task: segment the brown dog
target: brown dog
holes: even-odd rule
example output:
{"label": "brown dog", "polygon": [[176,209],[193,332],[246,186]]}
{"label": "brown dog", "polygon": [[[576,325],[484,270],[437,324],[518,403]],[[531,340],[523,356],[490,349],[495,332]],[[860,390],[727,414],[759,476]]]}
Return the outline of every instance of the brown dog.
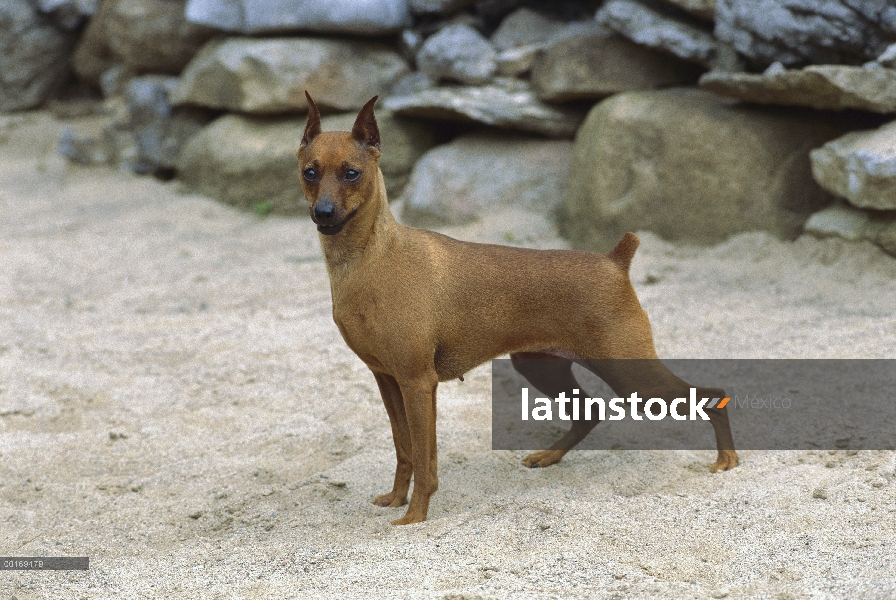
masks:
{"label": "brown dog", "polygon": [[[319,111],[309,96],[309,116],[297,155],[302,186],[318,231],[330,279],[334,320],[347,344],[373,372],[390,420],[398,459],[392,491],[373,500],[379,506],[398,507],[405,503],[413,475],[414,489],[408,512],[394,524],[416,523],[426,519],[430,498],[437,488],[436,393],[438,382],[459,378],[469,370],[496,357],[510,353],[518,370],[540,391],[551,398],[580,387],[570,367],[575,361],[594,371],[623,397],[643,378],[588,359],[656,359],[650,325],[629,281],[628,268],[640,240],[628,232],[606,256],[577,251],[538,250],[462,242],[434,232],[399,225],[391,214],[378,161],[381,154],[379,133],[373,110],[376,96],[360,110],[351,132],[321,132]],[[594,421],[575,421],[570,431],[550,449],[525,457],[527,467],[544,467],[557,462],[598,423]],[[731,469],[738,463],[725,410],[706,409],[715,431],[719,457],[710,471]],[[649,379],[668,392],[686,396],[689,386],[656,361]],[[553,357],[548,368],[530,369],[525,358]],[[724,396],[724,391],[698,388],[700,395]]]}

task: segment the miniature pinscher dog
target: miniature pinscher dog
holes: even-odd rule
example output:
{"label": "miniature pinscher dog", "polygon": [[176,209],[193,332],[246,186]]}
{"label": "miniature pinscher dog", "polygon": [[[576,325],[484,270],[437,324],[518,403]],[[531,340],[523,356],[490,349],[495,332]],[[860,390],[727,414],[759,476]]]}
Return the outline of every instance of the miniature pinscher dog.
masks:
{"label": "miniature pinscher dog", "polygon": [[[372,500],[378,506],[399,507],[406,503],[412,477],[415,485],[406,515],[392,523],[399,525],[425,521],[431,497],[437,489],[436,392],[439,382],[456,379],[486,361],[509,353],[516,369],[539,391],[551,398],[580,387],[570,368],[576,362],[596,373],[623,397],[648,378],[669,393],[656,396],[686,395],[690,387],[656,360],[650,377],[636,376],[605,359],[657,359],[650,325],[631,284],[628,271],[640,239],[628,232],[607,255],[567,250],[539,250],[459,241],[431,231],[398,224],[389,208],[383,176],[379,168],[380,137],[371,99],[359,112],[351,132],[322,132],[318,108],[306,91],[310,112],[297,155],[300,181],[318,232],[330,280],[334,320],[345,342],[372,371],[390,420],[397,459],[393,490]],[[527,456],[522,462],[528,467],[545,467],[557,462],[598,424],[594,421],[574,421],[570,430],[550,448]],[[715,433],[718,456],[710,471],[729,470],[738,464],[726,410],[706,409]],[[700,395],[725,396],[721,389],[697,388]]]}

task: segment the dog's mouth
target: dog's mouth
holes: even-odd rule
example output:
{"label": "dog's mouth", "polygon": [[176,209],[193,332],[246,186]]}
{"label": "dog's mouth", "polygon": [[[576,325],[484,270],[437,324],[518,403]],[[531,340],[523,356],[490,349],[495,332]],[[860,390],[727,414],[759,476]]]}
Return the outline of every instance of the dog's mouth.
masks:
{"label": "dog's mouth", "polygon": [[325,235],[333,235],[339,233],[350,220],[354,217],[357,212],[357,209],[355,209],[340,223],[330,226],[326,226],[317,224],[317,230],[321,233]]}

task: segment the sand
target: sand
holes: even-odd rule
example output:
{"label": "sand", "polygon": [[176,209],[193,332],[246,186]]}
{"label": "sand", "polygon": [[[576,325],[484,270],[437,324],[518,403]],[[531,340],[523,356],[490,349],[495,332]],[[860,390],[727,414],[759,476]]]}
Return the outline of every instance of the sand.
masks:
{"label": "sand", "polygon": [[[69,166],[52,151],[61,123],[40,112],[1,118],[0,129],[0,553],[9,556],[90,556],[90,571],[0,572],[0,596],[7,598],[435,598],[842,597],[893,598],[896,588],[896,454],[884,451],[742,451],[739,468],[710,476],[713,451],[574,451],[555,467],[527,470],[519,464],[524,452],[490,451],[490,373],[487,365],[439,388],[440,487],[425,524],[392,527],[404,509],[382,509],[368,501],[391,486],[394,458],[388,421],[371,375],[345,345],[331,319],[328,282],[314,228],[306,218],[257,217],[156,180],[111,170]],[[896,357],[896,261],[872,245],[804,237],[787,244],[762,233],[743,234],[713,248],[678,247],[645,232],[631,273],[664,358]],[[564,248],[551,223],[540,216],[511,210],[471,226],[444,231],[459,238]]]}

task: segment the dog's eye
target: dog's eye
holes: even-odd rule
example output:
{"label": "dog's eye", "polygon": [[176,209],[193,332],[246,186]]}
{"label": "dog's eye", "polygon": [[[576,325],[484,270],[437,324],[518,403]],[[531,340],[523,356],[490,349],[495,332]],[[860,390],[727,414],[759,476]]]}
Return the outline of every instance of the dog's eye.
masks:
{"label": "dog's eye", "polygon": [[348,181],[356,181],[359,177],[361,172],[353,169],[350,169],[345,172],[345,179]]}
{"label": "dog's eye", "polygon": [[318,174],[316,169],[312,168],[308,168],[304,170],[302,174],[304,179],[309,182],[314,182],[317,178]]}

